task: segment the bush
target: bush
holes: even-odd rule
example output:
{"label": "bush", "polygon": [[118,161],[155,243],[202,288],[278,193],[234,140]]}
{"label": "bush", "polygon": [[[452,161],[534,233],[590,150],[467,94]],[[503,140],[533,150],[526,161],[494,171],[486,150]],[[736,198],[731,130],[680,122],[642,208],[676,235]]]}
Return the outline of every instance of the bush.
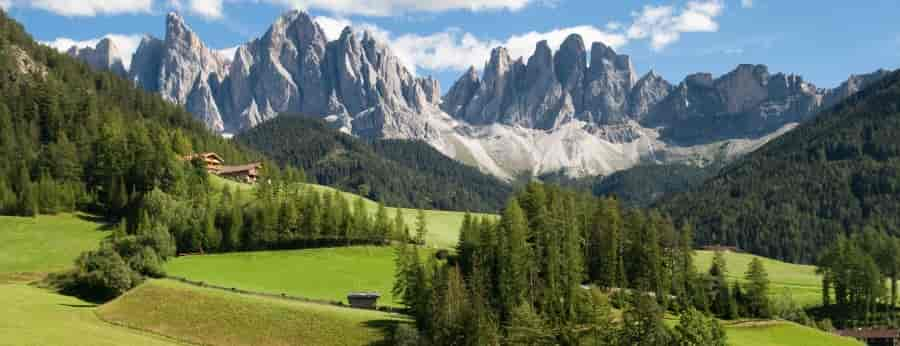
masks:
{"label": "bush", "polygon": [[134,271],[114,249],[108,246],[102,246],[99,250],[86,252],[81,255],[76,261],[76,268],[69,272],[51,278],[52,282],[65,293],[75,295],[92,301],[106,301],[119,296],[140,283],[143,279],[138,273]]}

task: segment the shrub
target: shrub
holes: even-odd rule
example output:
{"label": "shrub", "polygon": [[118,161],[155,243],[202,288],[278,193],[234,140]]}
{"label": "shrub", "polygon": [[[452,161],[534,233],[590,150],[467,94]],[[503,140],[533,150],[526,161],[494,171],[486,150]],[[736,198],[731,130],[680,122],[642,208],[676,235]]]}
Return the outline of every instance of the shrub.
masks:
{"label": "shrub", "polygon": [[108,246],[102,246],[99,250],[86,252],[81,255],[76,261],[76,268],[69,272],[51,278],[52,282],[64,292],[68,294],[72,294],[87,299],[97,301],[105,301],[117,297],[142,282],[142,277],[130,267],[120,255],[112,248]]}

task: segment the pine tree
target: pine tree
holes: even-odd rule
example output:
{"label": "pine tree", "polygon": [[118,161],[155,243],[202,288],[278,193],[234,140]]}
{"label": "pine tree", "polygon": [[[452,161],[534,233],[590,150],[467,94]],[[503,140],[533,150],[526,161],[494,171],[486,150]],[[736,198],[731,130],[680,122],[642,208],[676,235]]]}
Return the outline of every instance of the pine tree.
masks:
{"label": "pine tree", "polygon": [[428,233],[426,216],[422,209],[417,209],[416,228],[416,243],[423,245],[425,244],[427,233]]}
{"label": "pine tree", "polygon": [[412,241],[411,236],[407,225],[401,209],[396,207],[392,228],[393,232],[392,238],[397,240],[401,242],[408,242]]}
{"label": "pine tree", "polygon": [[389,219],[386,208],[383,202],[379,202],[378,207],[375,218],[375,230],[373,241],[383,242],[388,239],[391,233],[392,224]]}
{"label": "pine tree", "polygon": [[350,237],[351,240],[355,240],[364,236],[370,234],[371,225],[369,213],[364,198],[356,198],[354,201],[353,211],[354,215],[354,231]]}
{"label": "pine tree", "polygon": [[527,241],[528,231],[527,220],[517,200],[512,198],[505,209],[499,226],[501,246],[503,253],[500,257],[500,273],[499,281],[502,304],[501,311],[501,320],[507,320],[513,309],[525,303],[525,298],[529,296],[528,291],[528,281],[531,255]]}
{"label": "pine tree", "polygon": [[765,318],[769,317],[769,301],[768,297],[769,291],[769,282],[768,275],[761,260],[755,257],[750,263],[744,277],[748,283],[747,285],[746,298],[748,305],[747,309],[751,317],[761,318]]}

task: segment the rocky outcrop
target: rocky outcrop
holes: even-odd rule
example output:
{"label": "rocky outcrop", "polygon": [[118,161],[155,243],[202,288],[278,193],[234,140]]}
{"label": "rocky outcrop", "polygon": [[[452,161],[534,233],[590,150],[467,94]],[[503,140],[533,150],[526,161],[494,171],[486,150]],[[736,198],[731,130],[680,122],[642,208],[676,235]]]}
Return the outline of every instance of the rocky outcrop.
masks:
{"label": "rocky outcrop", "polygon": [[80,48],[72,46],[66,53],[70,56],[82,60],[93,69],[101,71],[108,71],[122,77],[126,77],[127,73],[120,53],[115,43],[110,38],[104,38],[94,47],[88,47]]}
{"label": "rocky outcrop", "polygon": [[880,69],[872,73],[857,75],[851,75],[849,79],[836,88],[827,91],[823,98],[823,107],[830,107],[835,105],[844,99],[858,92],[868,86],[872,83],[880,80],[890,74],[890,71]]}
{"label": "rocky outcrop", "polygon": [[[634,69],[628,56],[616,54],[612,49],[599,42],[592,45],[589,66],[585,45],[580,35],[569,35],[555,55],[546,42],[539,42],[526,65],[520,61],[512,62],[504,48],[495,49],[480,79],[472,68],[456,82],[442,105],[443,110],[455,117],[476,124],[488,124],[496,122],[530,128],[551,129],[573,119],[583,120],[589,123],[600,125],[619,123],[635,117],[631,99],[636,82]],[[670,88],[654,81],[643,84],[636,94],[639,98],[636,103],[641,104],[657,99]]]}
{"label": "rocky outcrop", "polygon": [[144,36],[138,48],[133,56],[131,68],[128,74],[130,80],[146,91],[155,92],[159,92],[159,85],[160,67],[162,60],[164,41],[149,36]]}

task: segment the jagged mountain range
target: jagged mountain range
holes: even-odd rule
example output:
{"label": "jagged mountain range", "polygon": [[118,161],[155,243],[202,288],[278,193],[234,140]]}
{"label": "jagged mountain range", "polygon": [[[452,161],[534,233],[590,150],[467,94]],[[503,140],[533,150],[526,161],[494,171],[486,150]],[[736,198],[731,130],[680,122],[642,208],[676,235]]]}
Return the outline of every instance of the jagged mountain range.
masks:
{"label": "jagged mountain range", "polygon": [[442,97],[439,83],[435,79],[418,77],[411,73],[382,41],[347,27],[337,40],[329,41],[321,28],[306,12],[294,11],[280,16],[263,36],[239,46],[230,60],[206,46],[177,13],[167,15],[165,39],[146,37],[133,56],[131,69],[123,68],[114,43],[104,39],[94,48],[72,49],[68,53],[97,68],[122,75],[148,91],[160,93],[166,100],[183,105],[214,131],[234,133],[251,128],[284,112],[324,118],[348,133],[367,138],[415,139],[425,141],[446,155],[504,179],[562,171],[571,176],[603,175],[648,162],[683,162],[700,165],[730,159],[750,151],[887,74],[886,70],[853,77],[835,89],[820,89],[796,75],[770,74],[765,65],[742,65],[717,79],[705,72],[691,75],[675,86],[653,72],[638,77],[629,57],[597,41],[588,52],[581,36],[570,35],[555,53],[546,42],[539,42],[531,58],[513,60],[505,48],[497,47],[480,73],[473,66]]}

